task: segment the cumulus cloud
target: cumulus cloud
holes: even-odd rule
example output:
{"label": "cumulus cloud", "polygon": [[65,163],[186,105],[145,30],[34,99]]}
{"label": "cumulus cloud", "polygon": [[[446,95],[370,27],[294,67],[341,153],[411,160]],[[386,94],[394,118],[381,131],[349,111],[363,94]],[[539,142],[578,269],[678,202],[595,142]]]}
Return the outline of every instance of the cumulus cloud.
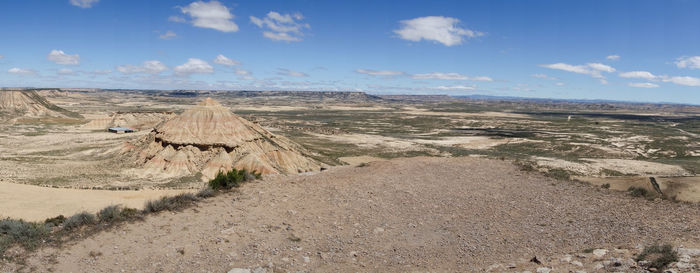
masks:
{"label": "cumulus cloud", "polygon": [[687,76],[677,76],[675,77],[663,77],[663,81],[666,82],[671,82],[675,84],[687,86],[700,86],[700,78],[691,77]]}
{"label": "cumulus cloud", "polygon": [[31,75],[36,73],[36,71],[32,69],[24,69],[15,67],[8,70],[8,73],[20,75]]}
{"label": "cumulus cloud", "polygon": [[288,69],[281,68],[277,69],[279,70],[277,74],[279,75],[297,77],[308,77],[308,74],[301,72],[295,71]]}
{"label": "cumulus cloud", "polygon": [[254,16],[250,16],[250,21],[260,28],[267,30],[263,32],[263,36],[270,39],[278,41],[286,41],[288,42],[301,41],[304,35],[303,30],[311,28],[309,24],[300,22],[304,18],[301,13],[289,14],[281,14],[271,10],[264,18],[259,18]]}
{"label": "cumulus cloud", "polygon": [[220,54],[212,61],[216,64],[218,64],[226,66],[233,66],[241,64],[237,61],[229,58],[221,54]]}
{"label": "cumulus cloud", "polygon": [[126,74],[144,73],[153,74],[158,74],[168,69],[168,67],[159,61],[155,60],[151,60],[147,61],[144,61],[142,65],[138,66],[132,65],[121,65],[116,67],[117,71]]}
{"label": "cumulus cloud", "polygon": [[58,69],[57,74],[64,75],[73,75],[76,73],[73,70],[65,68],[59,70]]}
{"label": "cumulus cloud", "polygon": [[610,55],[606,57],[607,60],[616,61],[620,59],[620,56],[618,55]]}
{"label": "cumulus cloud", "polygon": [[694,56],[690,57],[679,57],[675,63],[678,68],[679,68],[700,69],[700,56]]}
{"label": "cumulus cloud", "polygon": [[452,91],[462,91],[475,90],[475,87],[473,86],[458,85],[455,85],[451,86],[438,86],[433,88],[437,90]]}
{"label": "cumulus cloud", "polygon": [[632,87],[645,88],[657,88],[660,86],[657,84],[651,83],[645,82],[647,83],[629,83],[628,85]]}
{"label": "cumulus cloud", "polygon": [[460,20],[455,18],[439,16],[428,16],[426,17],[421,17],[408,20],[404,20],[400,21],[401,27],[393,32],[398,34],[401,39],[417,42],[423,40],[438,42],[446,46],[452,46],[462,44],[465,38],[473,38],[484,35],[480,32],[458,27]]}
{"label": "cumulus cloud", "polygon": [[195,58],[189,58],[186,63],[175,67],[173,70],[177,75],[182,76],[187,76],[193,74],[210,74],[214,72],[213,67],[203,60]]}
{"label": "cumulus cloud", "polygon": [[169,40],[174,38],[177,37],[177,34],[174,32],[170,30],[169,29],[166,33],[159,35],[159,37],[160,39]]}
{"label": "cumulus cloud", "polygon": [[82,8],[90,8],[100,0],[71,0],[68,2],[72,5]]}
{"label": "cumulus cloud", "polygon": [[603,72],[611,73],[616,71],[616,69],[610,66],[604,64],[598,63],[588,63],[584,65],[572,65],[564,63],[556,63],[554,64],[546,64],[541,66],[546,68],[560,70],[574,73],[590,75],[592,77],[600,80],[602,84],[607,84],[607,80],[606,80],[602,73]]}
{"label": "cumulus cloud", "polygon": [[[225,32],[235,32],[239,30],[238,26],[231,20],[235,17],[230,12],[228,8],[217,1],[204,2],[202,1],[198,1],[192,3],[185,7],[180,7],[181,12],[188,15],[192,18],[191,22],[195,27],[209,28]],[[172,15],[168,20],[179,22],[181,18]]]}
{"label": "cumulus cloud", "polygon": [[639,78],[649,80],[653,80],[657,79],[657,76],[652,74],[652,73],[645,71],[632,71],[628,72],[620,73],[619,76],[625,78]]}
{"label": "cumulus cloud", "polygon": [[411,78],[416,79],[428,79],[449,80],[453,80],[474,81],[494,81],[489,77],[483,76],[471,77],[457,73],[448,73],[432,72],[434,73],[416,74],[412,75]]}
{"label": "cumulus cloud", "polygon": [[78,54],[70,55],[61,50],[56,50],[54,49],[48,54],[47,59],[57,64],[68,65],[79,65],[80,63],[80,57]]}
{"label": "cumulus cloud", "polygon": [[357,73],[375,76],[397,76],[405,74],[403,72],[386,70],[380,70],[362,69],[358,69],[354,71]]}

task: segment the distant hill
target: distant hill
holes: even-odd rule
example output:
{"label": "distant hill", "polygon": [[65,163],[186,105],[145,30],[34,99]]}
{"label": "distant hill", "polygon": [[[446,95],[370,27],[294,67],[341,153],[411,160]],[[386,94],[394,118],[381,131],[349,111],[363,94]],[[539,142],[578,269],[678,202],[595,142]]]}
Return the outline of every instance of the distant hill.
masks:
{"label": "distant hill", "polygon": [[74,118],[79,119],[83,117],[80,114],[69,111],[53,104],[44,98],[36,92],[32,90],[15,90],[11,91],[0,91],[0,117],[5,118],[12,118],[27,117],[31,118],[36,117],[55,117]]}

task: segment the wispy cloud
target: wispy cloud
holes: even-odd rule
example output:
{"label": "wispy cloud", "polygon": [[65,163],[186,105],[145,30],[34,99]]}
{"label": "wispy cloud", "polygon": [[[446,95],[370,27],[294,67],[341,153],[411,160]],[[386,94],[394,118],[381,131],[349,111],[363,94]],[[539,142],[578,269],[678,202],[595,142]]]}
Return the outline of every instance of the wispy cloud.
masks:
{"label": "wispy cloud", "polygon": [[60,68],[57,72],[57,74],[62,75],[72,75],[76,74],[73,70],[65,68],[61,69]]}
{"label": "wispy cloud", "polygon": [[610,55],[606,57],[606,59],[612,61],[616,61],[620,59],[620,56],[618,55]]}
{"label": "wispy cloud", "polygon": [[546,68],[565,71],[574,73],[583,74],[589,75],[594,78],[599,79],[602,84],[606,84],[608,83],[602,73],[603,72],[611,73],[616,71],[616,69],[610,66],[604,64],[598,63],[588,63],[584,65],[572,65],[564,63],[556,63],[554,64],[546,64],[541,66]]}
{"label": "wispy cloud", "polygon": [[237,61],[229,58],[221,54],[220,54],[212,61],[216,64],[227,66],[233,66],[241,64]]}
{"label": "wispy cloud", "polygon": [[165,33],[158,36],[160,37],[158,38],[166,40],[170,40],[178,36],[177,35],[174,31],[169,30]]}
{"label": "wispy cloud", "polygon": [[265,17],[261,18],[250,16],[250,21],[260,28],[267,30],[263,32],[263,36],[272,40],[292,42],[301,41],[304,35],[303,30],[311,28],[309,24],[300,22],[304,18],[301,13],[287,14],[281,14],[271,10]]}
{"label": "wispy cloud", "polygon": [[450,73],[432,72],[434,73],[416,74],[412,75],[411,78],[424,80],[425,79],[451,80],[470,81],[487,81],[489,82],[494,80],[491,77],[481,76],[472,77],[465,75],[457,73]]}
{"label": "wispy cloud", "polygon": [[679,68],[700,69],[700,56],[693,56],[689,57],[679,57],[675,63],[678,68]]}
{"label": "wispy cloud", "polygon": [[182,23],[186,22],[188,21],[184,18],[180,16],[177,16],[173,15],[173,16],[168,17],[168,21]]}
{"label": "wispy cloud", "polygon": [[645,71],[632,71],[628,72],[624,72],[619,74],[620,77],[625,78],[637,78],[649,80],[654,80],[658,78],[657,76],[649,72]]}
{"label": "wispy cloud", "polygon": [[539,73],[540,74],[532,74],[531,76],[535,78],[551,80],[555,81],[559,79],[558,78],[549,76],[548,75]]}
{"label": "wispy cloud", "polygon": [[82,8],[90,8],[100,0],[71,0],[68,2],[72,5]]}
{"label": "wispy cloud", "polygon": [[386,76],[390,77],[391,76],[397,76],[404,75],[405,73],[397,71],[385,70],[380,70],[362,69],[358,69],[354,71],[360,74],[364,74],[374,76]]}
{"label": "wispy cloud", "polygon": [[700,86],[700,78],[691,77],[687,76],[676,76],[674,77],[663,77],[663,81],[666,82],[671,82],[675,84],[687,86]]}
{"label": "wispy cloud", "polygon": [[36,74],[36,71],[32,69],[24,69],[15,67],[8,70],[8,73],[20,75],[31,75]]}
{"label": "wispy cloud", "polygon": [[47,59],[54,62],[54,63],[64,65],[79,65],[80,63],[80,57],[78,54],[70,55],[61,50],[56,50],[54,49],[48,54]]}
{"label": "wispy cloud", "polygon": [[[239,30],[238,25],[232,21],[234,16],[227,7],[216,1],[205,2],[201,1],[197,1],[192,3],[185,7],[180,7],[181,12],[188,15],[192,18],[191,23],[197,27],[215,29],[224,32],[235,32]],[[180,20],[172,16],[171,16],[173,20]]]}
{"label": "wispy cloud", "polygon": [[437,86],[432,89],[438,90],[451,91],[464,91],[475,90],[475,87],[473,86],[457,85],[453,85],[451,86]]}
{"label": "wispy cloud", "polygon": [[398,34],[401,39],[417,42],[423,40],[438,42],[446,46],[452,46],[462,44],[465,38],[472,38],[484,35],[483,33],[459,27],[460,20],[455,18],[439,16],[429,16],[425,17],[421,17],[408,20],[404,20],[400,21],[401,28],[394,30],[394,33]]}
{"label": "wispy cloud", "polygon": [[308,77],[308,74],[302,72],[294,71],[289,69],[279,68],[277,74],[279,75],[297,77]]}
{"label": "wispy cloud", "polygon": [[152,74],[158,74],[168,69],[169,68],[158,60],[147,60],[149,61],[144,61],[142,65],[138,66],[130,65],[121,65],[116,67],[116,70],[122,73],[127,74],[143,73]]}
{"label": "wispy cloud", "polygon": [[643,88],[657,88],[660,86],[657,84],[651,83],[645,82],[647,83],[629,83],[628,85],[632,87]]}

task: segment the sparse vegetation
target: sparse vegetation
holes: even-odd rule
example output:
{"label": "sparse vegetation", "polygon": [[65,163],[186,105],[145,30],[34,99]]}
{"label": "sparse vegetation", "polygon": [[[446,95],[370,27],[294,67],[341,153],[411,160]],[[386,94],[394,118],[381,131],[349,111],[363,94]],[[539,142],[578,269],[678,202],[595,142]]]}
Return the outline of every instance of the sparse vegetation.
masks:
{"label": "sparse vegetation", "polygon": [[4,219],[0,221],[0,255],[8,248],[15,244],[19,244],[26,249],[32,249],[39,245],[41,238],[45,236],[48,232],[47,228],[43,225],[39,223],[26,222],[22,220]]}
{"label": "sparse vegetation", "polygon": [[66,219],[63,223],[63,228],[69,230],[78,228],[83,226],[90,225],[97,223],[97,219],[94,214],[93,214],[86,212],[83,212],[76,214]]}
{"label": "sparse vegetation", "polygon": [[634,197],[643,197],[648,199],[652,199],[657,196],[656,195],[655,193],[648,190],[644,188],[638,187],[629,187],[627,193]]}
{"label": "sparse vegetation", "polygon": [[678,253],[674,250],[672,245],[668,244],[661,245],[655,244],[644,248],[643,252],[639,254],[636,258],[637,261],[641,261],[644,260],[649,261],[648,268],[655,268],[661,270],[671,263],[678,261]]}
{"label": "sparse vegetation", "polygon": [[[215,179],[209,182],[207,187],[195,194],[191,193],[184,193],[173,196],[168,196],[155,200],[148,201],[145,205],[143,210],[123,207],[119,205],[111,205],[102,209],[96,214],[81,212],[67,218],[62,215],[47,219],[42,222],[28,222],[21,220],[8,219],[0,220],[0,256],[9,248],[15,245],[21,246],[27,250],[33,250],[43,242],[48,242],[52,238],[56,239],[66,235],[66,231],[71,231],[80,229],[84,232],[95,232],[106,226],[112,225],[117,223],[141,218],[146,214],[159,212],[164,210],[173,211],[178,211],[193,205],[197,201],[215,196],[221,190],[239,186],[245,182],[261,178],[259,173],[235,169],[226,173],[219,173]],[[94,257],[102,255],[101,253],[91,252],[90,256]],[[60,228],[51,232],[52,227]],[[184,255],[184,249],[180,253]]]}
{"label": "sparse vegetation", "polygon": [[611,187],[610,183],[606,183],[602,185],[601,184],[601,188],[608,189]]}
{"label": "sparse vegetation", "polygon": [[235,168],[225,173],[221,171],[217,173],[216,177],[209,182],[209,187],[214,190],[229,189],[236,187],[239,187],[242,183],[256,179],[260,179],[261,174],[244,170],[237,170]]}

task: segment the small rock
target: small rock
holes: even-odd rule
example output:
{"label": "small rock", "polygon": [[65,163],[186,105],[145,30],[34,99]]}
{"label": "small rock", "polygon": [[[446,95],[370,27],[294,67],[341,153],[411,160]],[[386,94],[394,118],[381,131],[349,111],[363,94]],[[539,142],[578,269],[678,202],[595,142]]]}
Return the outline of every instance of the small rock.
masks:
{"label": "small rock", "polygon": [[573,255],[567,255],[563,256],[560,260],[563,262],[566,262],[567,263],[571,262],[573,257],[571,256]]}
{"label": "small rock", "polygon": [[310,263],[310,258],[306,256],[303,257],[304,263]]}
{"label": "small rock", "polygon": [[572,264],[579,267],[583,267],[583,263],[579,261],[572,261],[571,264]]}
{"label": "small rock", "polygon": [[537,268],[536,272],[539,273],[550,273],[551,271],[551,269],[547,267],[541,267]]}
{"label": "small rock", "polygon": [[250,269],[242,268],[234,268],[230,270],[229,269],[228,273],[251,273],[251,271]]}
{"label": "small rock", "polygon": [[252,272],[253,273],[267,273],[267,270],[265,268],[261,267],[259,267],[255,268]]}
{"label": "small rock", "polygon": [[594,270],[599,270],[604,268],[605,267],[602,263],[598,263],[594,266]]}
{"label": "small rock", "polygon": [[602,258],[604,256],[608,253],[608,250],[604,249],[594,249],[593,252],[594,256],[598,258]]}
{"label": "small rock", "polygon": [[384,232],[384,229],[380,227],[376,227],[373,231],[373,233],[377,234],[380,233]]}

